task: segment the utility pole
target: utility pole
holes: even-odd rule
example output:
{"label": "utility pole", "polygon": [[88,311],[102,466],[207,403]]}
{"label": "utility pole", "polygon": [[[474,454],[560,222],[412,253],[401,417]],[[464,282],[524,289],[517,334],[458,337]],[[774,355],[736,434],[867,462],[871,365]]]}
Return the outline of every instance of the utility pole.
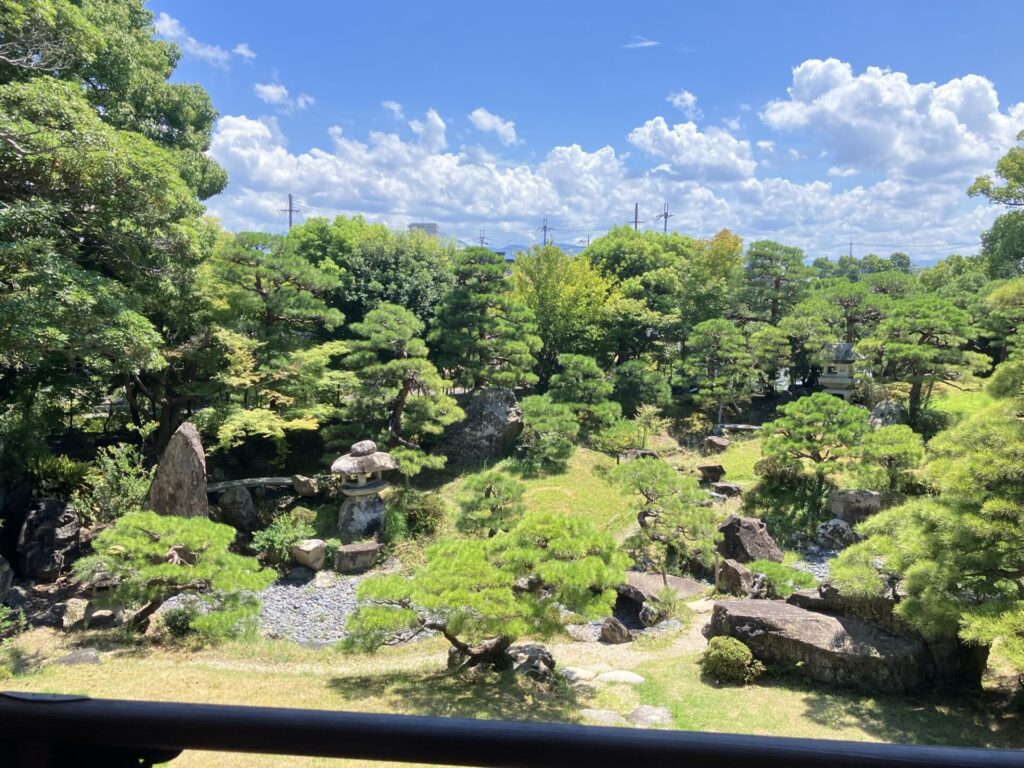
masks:
{"label": "utility pole", "polygon": [[638,215],[638,203],[635,203],[634,212],[634,230],[638,232],[638,226],[639,220]]}
{"label": "utility pole", "polygon": [[663,219],[664,224],[663,228],[663,232],[667,234],[667,229],[668,219],[675,215],[669,213],[669,207],[668,203],[665,203],[663,212],[654,218],[659,219]]}
{"label": "utility pole", "polygon": [[548,220],[545,216],[542,226],[536,229],[543,232],[543,244],[545,247],[548,243],[548,232],[556,230],[548,225]]}
{"label": "utility pole", "polygon": [[292,194],[288,193],[288,207],[284,209],[279,209],[279,212],[286,213],[288,214],[288,230],[292,229],[293,221],[293,214],[297,213],[301,210],[294,207]]}
{"label": "utility pole", "polygon": [[849,254],[852,259],[853,256],[853,240],[851,237],[849,248]]}
{"label": "utility pole", "polygon": [[485,229],[481,229],[478,240],[481,247],[486,246],[488,242],[485,236]]}

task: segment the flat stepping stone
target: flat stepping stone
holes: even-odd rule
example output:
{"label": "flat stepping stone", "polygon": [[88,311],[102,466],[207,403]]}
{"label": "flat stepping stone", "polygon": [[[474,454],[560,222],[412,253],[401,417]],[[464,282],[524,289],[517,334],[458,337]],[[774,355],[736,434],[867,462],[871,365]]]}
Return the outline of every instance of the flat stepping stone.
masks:
{"label": "flat stepping stone", "polygon": [[667,708],[648,705],[640,705],[629,714],[626,719],[633,724],[642,727],[650,727],[656,725],[667,725],[673,722],[672,714]]}
{"label": "flat stepping stone", "polygon": [[624,726],[628,725],[627,720],[620,714],[611,710],[595,709],[581,709],[580,714],[582,719],[589,724],[607,726]]}
{"label": "flat stepping stone", "polygon": [[613,670],[599,674],[595,680],[600,683],[615,683],[631,685],[638,685],[645,682],[645,678],[640,675],[633,672],[621,670]]}
{"label": "flat stepping stone", "polygon": [[60,658],[55,660],[54,663],[63,665],[100,664],[101,660],[96,649],[90,648],[83,648],[75,650]]}
{"label": "flat stepping stone", "polygon": [[571,683],[593,680],[597,676],[597,672],[583,668],[566,667],[559,670],[559,674],[564,678]]}

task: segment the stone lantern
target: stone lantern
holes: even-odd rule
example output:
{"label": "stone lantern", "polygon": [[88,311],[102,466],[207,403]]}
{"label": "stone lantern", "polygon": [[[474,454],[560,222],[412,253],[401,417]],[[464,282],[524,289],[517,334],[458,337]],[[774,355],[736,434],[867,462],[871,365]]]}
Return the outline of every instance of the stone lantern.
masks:
{"label": "stone lantern", "polygon": [[391,484],[382,478],[382,472],[397,469],[397,463],[388,453],[377,450],[376,444],[370,440],[364,440],[354,444],[348,454],[339,457],[331,466],[331,473],[343,476],[341,491],[346,497],[339,512],[338,523],[339,534],[344,538],[357,539],[375,535],[382,527],[385,511],[384,503],[379,494]]}

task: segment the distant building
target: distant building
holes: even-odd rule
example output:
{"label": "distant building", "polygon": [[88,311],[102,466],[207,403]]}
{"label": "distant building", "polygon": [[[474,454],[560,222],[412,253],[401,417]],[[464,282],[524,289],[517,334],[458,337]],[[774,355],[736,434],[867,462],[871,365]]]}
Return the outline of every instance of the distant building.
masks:
{"label": "distant building", "polygon": [[409,231],[420,231],[429,236],[436,237],[440,235],[438,223],[422,222],[415,222],[408,225]]}
{"label": "distant building", "polygon": [[841,397],[847,401],[852,400],[854,385],[854,372],[853,367],[858,357],[853,350],[853,343],[839,343],[826,346],[825,351],[825,361],[823,370],[818,379],[819,384],[823,387],[825,392]]}

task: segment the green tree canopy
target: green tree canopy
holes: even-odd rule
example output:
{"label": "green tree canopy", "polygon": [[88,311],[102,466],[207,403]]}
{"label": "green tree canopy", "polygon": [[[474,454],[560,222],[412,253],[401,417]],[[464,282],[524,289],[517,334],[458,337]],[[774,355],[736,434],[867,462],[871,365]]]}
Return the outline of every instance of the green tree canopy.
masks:
{"label": "green tree canopy", "polygon": [[728,320],[717,319],[705,321],[697,325],[688,339],[687,352],[683,368],[684,372],[700,388],[695,398],[703,409],[717,412],[717,423],[721,423],[726,404],[736,410],[749,399],[756,376],[753,370],[753,361],[745,338],[737,326]]}
{"label": "green tree canopy", "polygon": [[804,252],[798,248],[787,246],[771,241],[764,240],[751,243],[747,251],[744,269],[745,301],[753,319],[763,320],[776,326],[799,299],[805,288],[809,270],[804,264]]}
{"label": "green tree canopy", "polygon": [[515,387],[536,383],[537,377],[532,370],[541,345],[530,312],[511,292],[511,285],[505,275],[506,267],[503,256],[484,247],[470,247],[458,252],[455,257],[455,282],[438,309],[431,337],[440,367],[451,372],[455,381],[468,388],[491,386]]}
{"label": "green tree canopy", "polygon": [[369,578],[361,584],[357,595],[364,603],[348,621],[348,647],[370,651],[393,640],[398,632],[433,630],[442,634],[455,650],[461,669],[483,665],[506,669],[511,664],[506,652],[518,636],[545,637],[561,627],[563,608],[591,619],[609,615],[616,597],[615,587],[625,579],[626,559],[608,533],[598,532],[586,517],[530,513],[510,531],[487,539],[454,539],[431,545],[425,552],[425,563],[410,577],[396,574]]}
{"label": "green tree canopy", "polygon": [[985,370],[990,362],[988,356],[966,349],[966,343],[977,335],[967,313],[940,297],[925,295],[913,295],[893,304],[888,315],[871,335],[858,343],[857,350],[872,366],[876,375],[883,380],[904,382],[910,385],[908,405],[912,425],[916,424],[923,409],[927,407],[934,384],[941,382],[956,385],[969,378],[971,374]]}
{"label": "green tree canopy", "polygon": [[602,275],[587,259],[570,257],[555,246],[536,247],[517,258],[513,270],[513,281],[518,298],[532,311],[543,346],[538,356],[538,374],[543,385],[556,370],[558,354],[571,353],[602,357],[610,353],[607,333],[609,310],[618,295],[613,279]]}
{"label": "green tree canopy", "polygon": [[152,615],[168,598],[185,593],[195,594],[208,604],[210,612],[194,620],[195,629],[218,634],[236,629],[241,621],[254,617],[259,605],[252,595],[276,580],[273,571],[263,570],[255,559],[230,553],[236,534],[235,528],[202,518],[183,518],[136,510],[127,513],[93,541],[94,554],[75,562],[75,573],[79,579],[87,581],[95,577],[112,577],[117,583],[112,599],[137,610],[130,620],[135,629],[144,629]]}
{"label": "green tree canopy", "polygon": [[459,529],[468,533],[485,533],[492,536],[501,531],[506,531],[517,523],[525,511],[523,496],[525,492],[525,486],[513,477],[498,471],[491,471],[471,476],[465,483],[459,502],[462,514],[458,522]]}
{"label": "green tree canopy", "polygon": [[[350,329],[358,337],[350,343],[351,351],[346,364],[355,374],[357,384],[347,410],[347,421],[365,432],[376,433],[390,448],[403,448],[414,453],[407,458],[411,461],[422,461],[423,457],[414,458],[423,448],[422,439],[440,435],[444,427],[463,418],[463,412],[445,391],[449,385],[427,358],[428,347],[421,337],[425,325],[409,310],[392,304],[384,304],[369,312],[362,322],[353,324]],[[442,466],[444,457],[438,456],[434,465]]]}
{"label": "green tree canopy", "polygon": [[890,575],[899,578],[901,598],[895,612],[932,639],[959,637],[963,642],[986,647],[1001,638],[1004,652],[1020,672],[1024,672],[1024,486],[1020,475],[1024,460],[1024,426],[1017,403],[1006,399],[976,413],[952,429],[937,436],[930,444],[931,458],[926,467],[927,480],[937,489],[939,495],[914,499],[901,506],[888,509],[862,523],[858,530],[867,539],[843,552],[833,572],[845,590],[862,594],[882,594]]}
{"label": "green tree canopy", "polygon": [[584,433],[588,434],[608,426],[621,417],[621,408],[618,403],[609,399],[613,390],[612,383],[591,357],[573,354],[563,354],[558,356],[559,372],[551,377],[548,394],[553,402],[566,404],[571,408]]}

